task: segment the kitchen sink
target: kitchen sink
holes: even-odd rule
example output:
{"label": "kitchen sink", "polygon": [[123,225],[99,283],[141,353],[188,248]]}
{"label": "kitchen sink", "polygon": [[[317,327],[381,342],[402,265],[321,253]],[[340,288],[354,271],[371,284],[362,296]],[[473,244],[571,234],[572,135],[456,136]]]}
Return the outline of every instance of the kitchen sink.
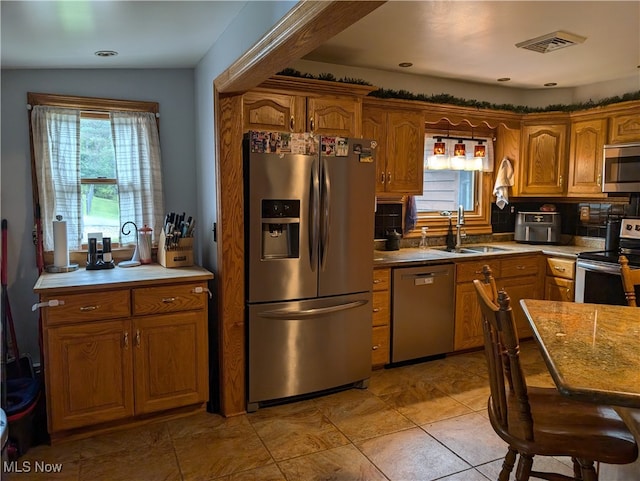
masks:
{"label": "kitchen sink", "polygon": [[445,251],[453,253],[465,254],[502,252],[509,251],[509,249],[494,246],[486,245],[476,245],[474,246],[468,246],[455,250],[448,251],[447,248],[436,248],[436,250]]}
{"label": "kitchen sink", "polygon": [[486,245],[479,245],[475,246],[469,246],[461,248],[462,251],[466,251],[476,253],[484,253],[499,252],[508,251],[509,249],[494,246]]}

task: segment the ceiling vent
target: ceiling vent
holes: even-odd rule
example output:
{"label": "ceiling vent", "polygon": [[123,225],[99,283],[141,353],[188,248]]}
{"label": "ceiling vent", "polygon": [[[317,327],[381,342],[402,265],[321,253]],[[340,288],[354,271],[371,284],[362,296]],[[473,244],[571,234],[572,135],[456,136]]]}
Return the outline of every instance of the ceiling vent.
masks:
{"label": "ceiling vent", "polygon": [[516,47],[526,49],[540,53],[546,53],[567,47],[582,43],[586,40],[586,37],[581,36],[562,31],[557,31],[539,37],[521,42],[516,44]]}

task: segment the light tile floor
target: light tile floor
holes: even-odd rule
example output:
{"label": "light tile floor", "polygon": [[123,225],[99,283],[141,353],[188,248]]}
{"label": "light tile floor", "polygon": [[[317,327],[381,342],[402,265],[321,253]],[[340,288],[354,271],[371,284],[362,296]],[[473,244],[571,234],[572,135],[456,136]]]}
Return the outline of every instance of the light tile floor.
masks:
{"label": "light tile floor", "polygon": [[[352,389],[299,402],[265,408],[251,414],[230,418],[206,413],[111,434],[49,446],[36,446],[18,461],[21,472],[4,472],[2,478],[11,481],[52,480],[87,481],[285,481],[358,481],[482,481],[497,479],[507,446],[493,432],[485,412],[489,390],[483,352],[474,352],[397,368],[374,371],[367,390]],[[552,386],[552,382],[533,342],[524,342],[522,358],[530,384]],[[640,461],[628,466],[601,466],[600,481],[639,481]],[[570,462],[565,459],[535,458],[534,468],[571,474]],[[35,472],[45,464],[61,464],[61,472]]]}

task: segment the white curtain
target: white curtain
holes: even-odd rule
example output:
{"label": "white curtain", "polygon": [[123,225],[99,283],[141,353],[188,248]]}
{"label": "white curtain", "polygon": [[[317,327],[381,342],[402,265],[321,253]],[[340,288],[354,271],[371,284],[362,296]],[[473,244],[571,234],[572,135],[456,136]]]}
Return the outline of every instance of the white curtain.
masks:
{"label": "white curtain", "polygon": [[82,220],[80,170],[80,111],[46,106],[34,106],[31,113],[34,154],[39,195],[39,200],[43,231],[43,243],[45,251],[53,251],[53,221],[57,215],[62,215],[67,224],[68,247],[72,250],[80,250],[82,242]]}
{"label": "white curtain", "polygon": [[159,138],[155,114],[146,112],[112,112],[111,116],[116,165],[116,172],[120,204],[120,225],[128,221],[133,221],[141,229],[145,224],[153,229],[153,237],[157,242],[164,219],[164,205],[162,189],[161,159]]}

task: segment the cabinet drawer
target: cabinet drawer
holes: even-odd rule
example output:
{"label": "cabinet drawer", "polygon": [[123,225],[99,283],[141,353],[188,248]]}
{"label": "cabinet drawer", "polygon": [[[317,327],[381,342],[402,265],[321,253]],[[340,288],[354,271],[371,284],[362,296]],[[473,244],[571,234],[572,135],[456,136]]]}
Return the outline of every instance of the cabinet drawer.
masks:
{"label": "cabinet drawer", "polygon": [[[133,289],[133,299],[134,315],[142,315],[202,309],[206,306],[207,298],[206,284],[202,283],[194,283],[192,284],[186,284]],[[200,288],[200,292],[196,291]]]}
{"label": "cabinet drawer", "polygon": [[557,277],[547,276],[545,283],[545,299],[550,300],[554,300],[566,302],[574,302],[575,296],[575,286],[574,282],[575,281]]}
{"label": "cabinet drawer", "polygon": [[372,365],[377,366],[387,364],[390,358],[390,351],[389,326],[381,326],[379,327],[374,327],[372,331]]}
{"label": "cabinet drawer", "polygon": [[116,290],[108,292],[99,292],[53,296],[51,299],[56,299],[65,303],[59,306],[46,308],[46,322],[47,326],[69,323],[124,318],[131,316],[130,299],[130,290]]}
{"label": "cabinet drawer", "polygon": [[522,276],[531,275],[536,275],[539,271],[539,261],[537,256],[533,257],[525,257],[509,258],[501,260],[501,278]]}
{"label": "cabinet drawer", "polygon": [[456,271],[456,282],[470,282],[475,279],[483,279],[482,269],[484,265],[488,265],[491,268],[493,277],[496,278],[500,277],[500,260],[496,259],[492,259],[490,260],[482,260],[457,264]]}
{"label": "cabinet drawer", "polygon": [[390,287],[390,269],[374,269],[373,274],[373,290],[375,291],[388,290]]}
{"label": "cabinet drawer", "polygon": [[390,295],[389,291],[378,291],[373,293],[373,326],[388,325],[390,317],[389,299]]}
{"label": "cabinet drawer", "polygon": [[575,260],[570,259],[558,258],[546,258],[546,271],[547,275],[567,279],[574,279],[575,267]]}

